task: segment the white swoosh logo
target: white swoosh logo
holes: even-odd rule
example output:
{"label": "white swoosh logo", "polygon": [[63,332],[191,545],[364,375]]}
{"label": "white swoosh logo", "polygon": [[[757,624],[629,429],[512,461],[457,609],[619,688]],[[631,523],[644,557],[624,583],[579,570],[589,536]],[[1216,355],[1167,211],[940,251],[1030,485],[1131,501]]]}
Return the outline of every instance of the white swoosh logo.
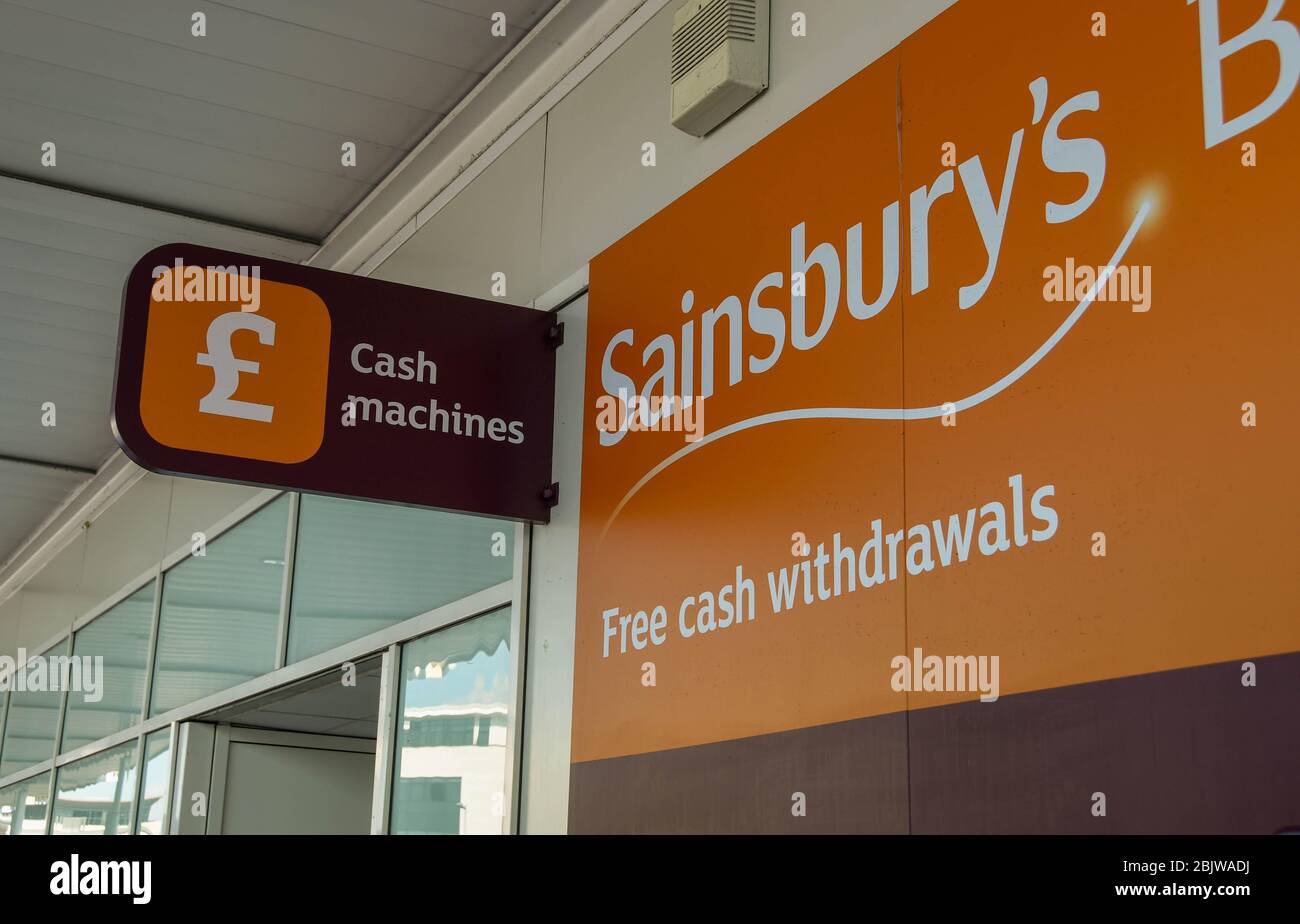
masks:
{"label": "white swoosh logo", "polygon": [[1050,336],[1015,368],[992,384],[951,404],[917,408],[881,408],[833,407],[790,409],[754,416],[725,426],[706,435],[696,442],[688,443],[646,472],[629,490],[614,508],[602,530],[602,539],[610,526],[626,505],[642,488],[660,473],[694,451],[738,432],[782,421],[813,419],[906,420],[930,419],[975,407],[1002,392],[1028,373],[1059,343],[1092,304],[1098,290],[1105,286],[1115,268],[1120,264],[1151,209],[1151,202],[1147,200],[1142,203],[1127,231],[1107,264],[1085,296]]}

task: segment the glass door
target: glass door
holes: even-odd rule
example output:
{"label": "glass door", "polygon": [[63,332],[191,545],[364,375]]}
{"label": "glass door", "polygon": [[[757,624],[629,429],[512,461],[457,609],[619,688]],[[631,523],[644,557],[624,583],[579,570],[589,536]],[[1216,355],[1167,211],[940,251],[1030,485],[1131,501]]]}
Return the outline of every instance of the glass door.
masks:
{"label": "glass door", "polygon": [[392,834],[495,834],[509,832],[515,743],[516,702],[512,650],[515,643],[514,607],[508,605],[395,646],[395,673],[387,829]]}

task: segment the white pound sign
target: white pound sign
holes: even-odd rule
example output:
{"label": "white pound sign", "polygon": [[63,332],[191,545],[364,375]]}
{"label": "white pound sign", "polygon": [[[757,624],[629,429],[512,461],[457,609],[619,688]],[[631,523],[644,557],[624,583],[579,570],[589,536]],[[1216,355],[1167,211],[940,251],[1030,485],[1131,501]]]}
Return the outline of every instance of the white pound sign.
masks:
{"label": "white pound sign", "polygon": [[262,422],[271,422],[274,406],[231,399],[238,387],[240,373],[257,374],[260,368],[260,362],[236,358],[232,352],[231,339],[234,332],[241,329],[255,330],[261,345],[274,345],[275,323],[263,315],[238,311],[220,314],[209,324],[206,335],[207,352],[197,354],[197,363],[214,369],[214,383],[210,392],[202,398],[199,404],[200,412]]}

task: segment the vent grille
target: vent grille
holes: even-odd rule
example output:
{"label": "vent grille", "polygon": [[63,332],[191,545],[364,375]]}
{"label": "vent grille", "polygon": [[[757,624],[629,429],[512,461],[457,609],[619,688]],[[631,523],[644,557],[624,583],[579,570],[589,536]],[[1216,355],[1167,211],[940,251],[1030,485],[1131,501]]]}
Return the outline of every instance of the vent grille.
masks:
{"label": "vent grille", "polygon": [[672,34],[671,82],[677,81],[728,40],[754,42],[756,38],[758,13],[756,7],[757,0],[712,0]]}

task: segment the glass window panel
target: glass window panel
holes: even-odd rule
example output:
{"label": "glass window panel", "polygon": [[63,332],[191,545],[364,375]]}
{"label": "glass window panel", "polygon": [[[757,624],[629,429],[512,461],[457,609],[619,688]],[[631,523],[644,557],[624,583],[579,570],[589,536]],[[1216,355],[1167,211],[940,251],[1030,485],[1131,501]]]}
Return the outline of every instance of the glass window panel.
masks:
{"label": "glass window panel", "polygon": [[391,833],[447,834],[502,833],[506,765],[505,731],[511,700],[509,636],[512,609],[505,607],[402,645],[400,695],[390,827]]}
{"label": "glass window panel", "polygon": [[514,523],[459,514],[315,496],[301,497],[294,575],[288,656],[290,663],[317,654],[511,578],[513,570]]}
{"label": "glass window panel", "polygon": [[170,787],[171,771],[171,729],[160,729],[145,738],[145,763],[140,810],[136,825],[136,833],[157,835],[165,833],[163,829]]}
{"label": "glass window panel", "polygon": [[[151,582],[94,620],[75,634],[72,653],[81,664],[81,677],[98,678],[96,686],[83,684],[81,689],[69,692],[60,751],[67,752],[128,728],[141,720],[154,601],[155,583]],[[84,659],[102,659],[102,662],[88,662]]]}
{"label": "glass window panel", "polygon": [[67,664],[68,641],[64,640],[39,656],[31,657],[27,666],[18,668],[9,679],[11,701],[4,731],[3,747],[0,751],[0,778],[53,758],[62,694],[62,682]]}
{"label": "glass window panel", "polygon": [[44,834],[51,774],[47,772],[0,789],[0,835],[19,834]]}
{"label": "glass window panel", "polygon": [[150,713],[151,717],[270,672],[275,667],[289,502],[286,494],[207,545],[205,555],[188,557],[164,574],[160,626]]}
{"label": "glass window panel", "polygon": [[58,771],[57,793],[51,829],[52,834],[110,835],[128,833],[135,790],[135,764],[137,753],[137,741],[131,742],[63,766]]}

